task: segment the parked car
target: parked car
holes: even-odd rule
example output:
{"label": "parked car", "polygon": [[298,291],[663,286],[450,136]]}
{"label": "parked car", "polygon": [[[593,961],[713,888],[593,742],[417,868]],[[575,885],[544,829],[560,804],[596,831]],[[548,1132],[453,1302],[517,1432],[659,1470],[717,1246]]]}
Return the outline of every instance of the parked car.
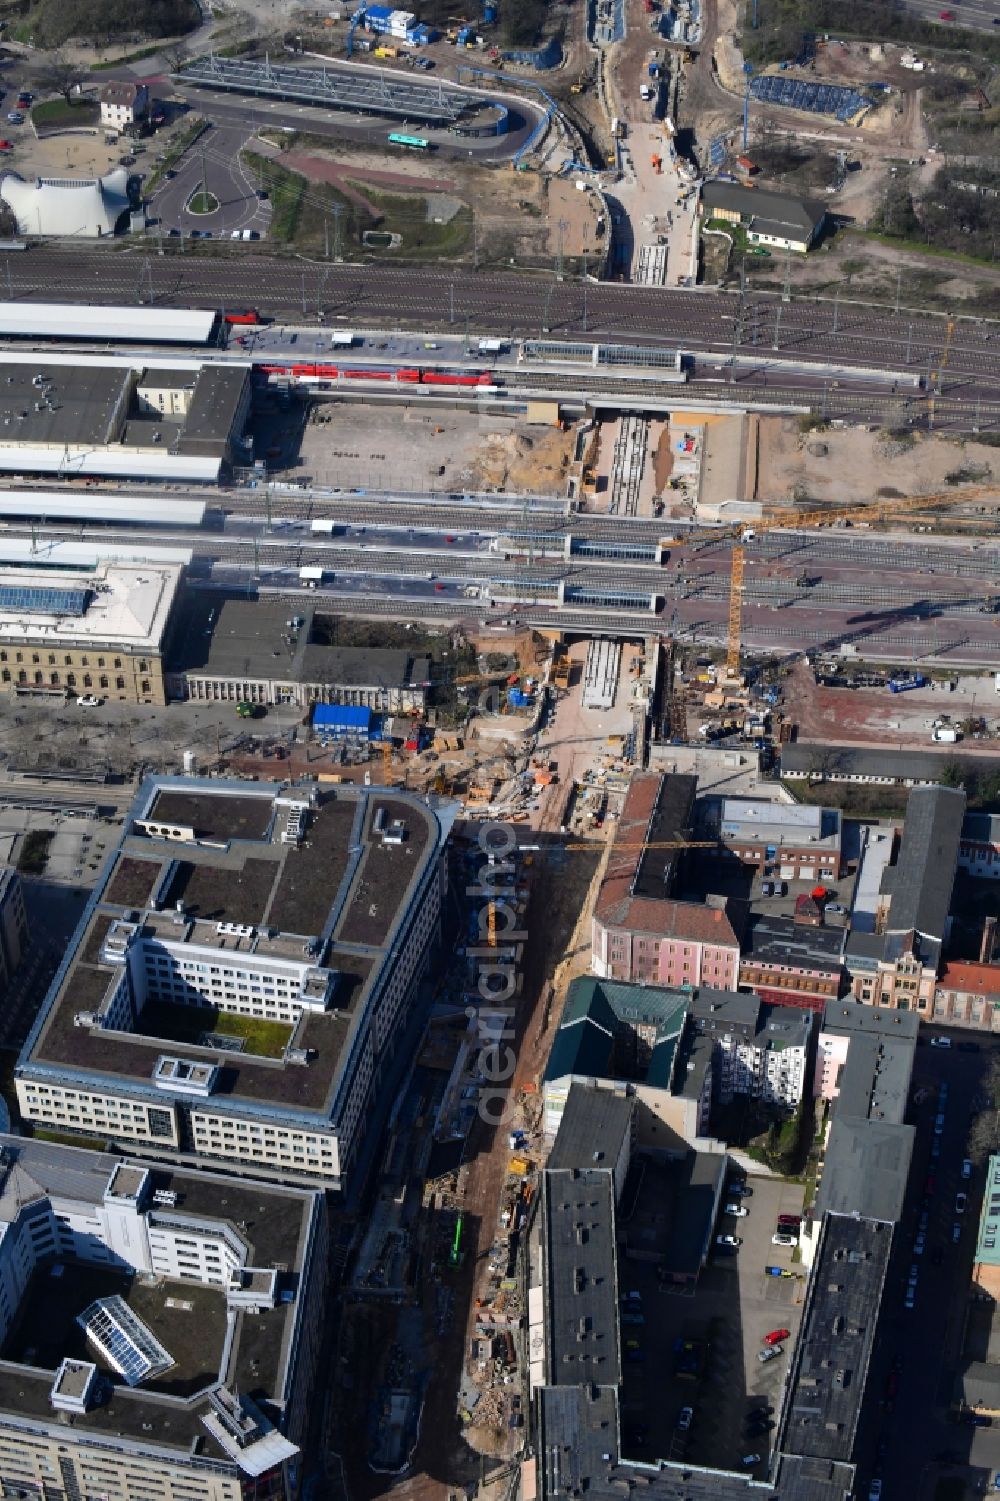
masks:
{"label": "parked car", "polygon": [[868,1501],[881,1501],[882,1493],[882,1481],[880,1477],[876,1477],[871,1480],[868,1496]]}
{"label": "parked car", "polygon": [[838,903],[828,903],[824,909],[827,914],[842,915],[846,915],[846,908],[842,905]]}
{"label": "parked car", "polygon": [[761,888],[762,896],[769,897],[774,894],[774,884],[770,881],[763,881]]}
{"label": "parked car", "polygon": [[969,1426],[982,1427],[992,1427],[992,1418],[986,1414],[970,1411],[966,1411],[961,1414],[961,1421]]}
{"label": "parked car", "polygon": [[950,1037],[944,1036],[936,1036],[931,1039],[931,1047],[949,1049],[952,1045],[952,1041]]}
{"label": "parked car", "polygon": [[772,1237],[772,1244],[783,1246],[793,1246],[795,1243],[795,1237],[784,1232],[776,1232]]}
{"label": "parked car", "polygon": [[958,1222],[954,1222],[952,1226],[952,1242],[957,1243],[960,1241],[962,1232],[962,1225]]}
{"label": "parked car", "polygon": [[725,1214],[740,1218],[747,1217],[749,1212],[747,1208],[738,1203],[727,1203],[724,1210]]}
{"label": "parked car", "polygon": [[100,706],[104,700],[92,694],[85,694],[77,697],[76,702],[78,706],[85,707],[93,707]]}
{"label": "parked car", "polygon": [[678,1431],[686,1431],[690,1429],[694,1415],[693,1407],[685,1406],[680,1411],[677,1418],[676,1427]]}
{"label": "parked car", "polygon": [[754,1453],[743,1455],[741,1462],[745,1467],[751,1467],[759,1464],[761,1460],[761,1455]]}
{"label": "parked car", "polygon": [[716,1237],[716,1245],[732,1248],[737,1248],[743,1244],[742,1238],[729,1234],[724,1234]]}
{"label": "parked car", "polygon": [[783,1355],[784,1351],[783,1346],[779,1344],[775,1345],[767,1346],[758,1352],[757,1357],[759,1363],[764,1364]]}
{"label": "parked car", "polygon": [[913,1249],[915,1255],[920,1256],[923,1254],[926,1244],[926,1236],[923,1232],[919,1232],[915,1239]]}
{"label": "parked car", "polygon": [[784,1340],[790,1338],[790,1331],[784,1328],[780,1328],[771,1331],[764,1336],[762,1341],[764,1345],[774,1345],[779,1344]]}
{"label": "parked car", "polygon": [[972,1170],[972,1163],[970,1159],[964,1159],[961,1166],[961,1176],[963,1180],[968,1180],[971,1178]]}
{"label": "parked car", "polygon": [[742,1180],[733,1180],[727,1184],[726,1190],[726,1194],[730,1196],[737,1195],[744,1197],[753,1197],[753,1189]]}
{"label": "parked car", "polygon": [[967,1203],[967,1196],[965,1192],[959,1192],[956,1196],[954,1210],[955,1214],[964,1214]]}
{"label": "parked car", "polygon": [[13,125],[19,125],[23,123],[24,118],[23,114],[17,111],[12,111],[7,113],[7,122]]}
{"label": "parked car", "polygon": [[801,1221],[802,1217],[799,1215],[779,1214],[777,1218],[777,1224],[780,1226],[785,1226],[790,1229],[798,1229],[801,1225]]}

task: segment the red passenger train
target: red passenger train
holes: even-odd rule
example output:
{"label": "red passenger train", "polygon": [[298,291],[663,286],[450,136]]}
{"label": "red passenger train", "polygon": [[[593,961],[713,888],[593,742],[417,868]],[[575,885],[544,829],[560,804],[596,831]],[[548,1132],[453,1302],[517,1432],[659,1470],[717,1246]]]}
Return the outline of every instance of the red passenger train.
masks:
{"label": "red passenger train", "polygon": [[433,386],[492,387],[495,383],[493,372],[453,372],[416,368],[389,368],[345,367],[322,364],[262,364],[255,367],[261,374],[306,381],[343,380],[365,380]]}

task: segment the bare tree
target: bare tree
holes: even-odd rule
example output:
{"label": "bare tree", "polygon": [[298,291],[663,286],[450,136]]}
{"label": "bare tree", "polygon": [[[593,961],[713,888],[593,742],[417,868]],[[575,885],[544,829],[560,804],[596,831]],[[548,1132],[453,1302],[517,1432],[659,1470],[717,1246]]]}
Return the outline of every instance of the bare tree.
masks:
{"label": "bare tree", "polygon": [[40,82],[45,90],[60,94],[69,104],[72,95],[80,80],[80,70],[77,64],[68,59],[63,52],[56,50],[49,55],[40,76]]}

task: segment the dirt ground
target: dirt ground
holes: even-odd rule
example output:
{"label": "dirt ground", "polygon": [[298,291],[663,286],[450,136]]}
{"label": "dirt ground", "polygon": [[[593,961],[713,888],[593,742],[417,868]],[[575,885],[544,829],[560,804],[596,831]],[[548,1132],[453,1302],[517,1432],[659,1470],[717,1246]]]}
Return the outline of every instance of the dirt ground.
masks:
{"label": "dirt ground", "polygon": [[[816,685],[812,668],[801,658],[793,666],[785,694],[798,729],[798,741],[824,744],[875,745],[936,751],[944,757],[955,756],[955,745],[933,743],[930,738],[932,721],[943,715],[958,723],[970,715],[983,715],[994,731],[998,723],[998,705],[991,674],[957,676],[957,688],[952,692],[946,681],[901,695],[891,695],[886,688],[834,688]],[[963,739],[959,744],[961,754],[996,756],[996,740]]]}
{"label": "dirt ground", "polygon": [[507,491],[531,491],[537,494],[565,494],[565,476],[573,454],[574,434],[554,428],[533,427],[529,430],[505,430],[491,419],[484,419],[484,428],[480,437],[480,446],[473,464],[476,485]]}
{"label": "dirt ground", "polygon": [[[478,1122],[462,1207],[468,1232],[466,1262],[455,1284],[455,1307],[468,1309],[467,1320],[459,1319],[435,1352],[439,1378],[430,1385],[423,1413],[420,1437],[410,1474],[390,1488],[395,1501],[442,1501],[463,1480],[474,1483],[480,1473],[479,1461],[462,1439],[455,1407],[459,1371],[474,1327],[473,1279],[485,1263],[494,1236],[498,1207],[510,1154],[505,1130],[493,1131]],[[526,968],[516,1044],[517,1062],[511,1093],[521,1118],[537,1116],[538,1085],[573,963],[586,967],[589,957],[589,917],[596,894],[595,870],[598,852],[566,855],[558,866],[536,856],[532,874],[532,894],[527,914]],[[552,990],[557,976],[560,988],[558,996]],[[378,1493],[373,1485],[365,1494]]]}
{"label": "dirt ground", "polygon": [[749,498],[767,500],[812,499],[844,502],[873,500],[882,492],[877,483],[890,484],[893,494],[914,495],[947,488],[948,476],[960,470],[980,474],[987,483],[1000,468],[1000,454],[988,445],[917,434],[909,449],[887,443],[878,433],[855,428],[800,435],[795,419],[779,417],[761,417],[757,489]]}
{"label": "dirt ground", "polygon": [[458,160],[443,160],[433,166],[417,158],[402,158],[343,140],[332,150],[324,139],[302,135],[276,160],[313,180],[331,183],[358,199],[360,184],[368,180],[375,188],[450,193],[473,207],[480,245],[508,242],[511,255],[527,261],[532,257],[555,258],[561,242],[563,256],[574,257],[604,253],[597,233],[598,201],[593,193],[577,191],[572,182],[532,172],[514,173],[507,169]]}
{"label": "dirt ground", "polygon": [[[306,423],[298,450],[299,462],[292,472],[312,475],[317,483],[361,488],[450,491],[485,483],[516,489],[564,491],[562,476],[573,435],[538,427],[529,428],[500,416],[483,416],[471,411],[365,405],[363,423],[359,419],[361,408],[352,401],[324,401],[315,409],[319,420]],[[268,424],[260,423],[259,443],[278,441],[294,448],[298,429],[281,413]]]}

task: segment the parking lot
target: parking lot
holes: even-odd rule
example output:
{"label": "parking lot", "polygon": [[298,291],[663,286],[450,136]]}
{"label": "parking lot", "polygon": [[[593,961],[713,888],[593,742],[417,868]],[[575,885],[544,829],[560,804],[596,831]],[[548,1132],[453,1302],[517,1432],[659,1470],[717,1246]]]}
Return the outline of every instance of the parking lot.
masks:
{"label": "parking lot", "polygon": [[[754,1191],[742,1201],[749,1212],[739,1219],[722,1214],[713,1233],[713,1252],[695,1287],[661,1284],[653,1263],[622,1257],[619,1285],[626,1301],[622,1331],[624,1365],[623,1436],[625,1452],[645,1460],[670,1458],[713,1467],[741,1469],[749,1454],[760,1455],[759,1463],[745,1467],[758,1476],[765,1474],[770,1438],[787,1366],[786,1354],[763,1363],[758,1360],[766,1334],[786,1328],[791,1336],[781,1347],[787,1352],[797,1335],[806,1280],[792,1259],[792,1248],[772,1245],[778,1214],[801,1214],[802,1188],[779,1179],[753,1178],[748,1185]],[[732,1255],[714,1249],[716,1233],[740,1236],[744,1244]],[[627,1307],[630,1293],[642,1309],[642,1324],[632,1322]],[[748,1415],[761,1407],[774,1410],[754,1428],[747,1424]],[[689,1406],[694,1413],[687,1431],[676,1426],[678,1414]],[[766,1266],[781,1266],[789,1276],[768,1276]]]}

